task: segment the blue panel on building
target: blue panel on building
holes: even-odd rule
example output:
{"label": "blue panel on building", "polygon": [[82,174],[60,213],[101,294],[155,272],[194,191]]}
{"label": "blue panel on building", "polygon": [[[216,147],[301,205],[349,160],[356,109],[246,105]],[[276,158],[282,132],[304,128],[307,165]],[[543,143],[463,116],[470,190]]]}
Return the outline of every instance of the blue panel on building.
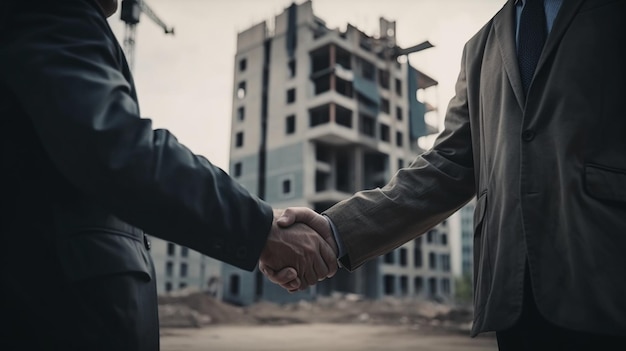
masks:
{"label": "blue panel on building", "polygon": [[376,105],[379,105],[380,96],[376,82],[366,79],[358,75],[354,75],[353,85],[355,90]]}
{"label": "blue panel on building", "polygon": [[408,97],[409,101],[410,135],[411,139],[417,139],[427,134],[424,116],[426,111],[425,104],[417,100],[416,94],[418,89],[418,71],[409,65],[408,74],[408,88],[409,92]]}

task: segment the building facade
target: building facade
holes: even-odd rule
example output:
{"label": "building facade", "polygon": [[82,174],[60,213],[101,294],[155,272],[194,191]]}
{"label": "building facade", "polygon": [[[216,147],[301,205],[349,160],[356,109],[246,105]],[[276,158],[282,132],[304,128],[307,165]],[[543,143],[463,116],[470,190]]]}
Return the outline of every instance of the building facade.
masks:
{"label": "building facade", "polygon": [[182,289],[192,289],[206,291],[217,298],[221,298],[222,289],[221,272],[221,262],[190,249],[155,237],[150,238],[151,245],[150,252],[155,266],[157,289],[157,294],[163,294]]}
{"label": "building facade", "polygon": [[[305,206],[320,212],[357,191],[384,186],[399,168],[407,166],[422,150],[418,145],[419,138],[439,132],[437,127],[426,122],[437,112],[435,101],[423,101],[437,86],[437,81],[413,67],[407,59],[409,53],[429,47],[421,44],[407,49],[397,47],[395,37],[395,22],[380,18],[380,33],[371,37],[348,23],[346,30],[328,28],[323,20],[314,15],[311,0],[298,4],[294,3],[274,18],[273,29],[264,21],[238,34],[233,90],[232,142],[230,152],[230,175],[247,188],[277,208]],[[379,258],[371,261],[351,274],[342,270],[335,276],[301,293],[287,294],[262,277],[259,272],[246,272],[228,265],[222,265],[223,297],[228,302],[246,305],[260,299],[282,302],[311,298],[318,294],[328,294],[334,291],[353,292],[372,298],[386,296],[421,296],[446,299],[453,295],[454,288],[451,265],[450,227],[445,221],[426,234]]]}

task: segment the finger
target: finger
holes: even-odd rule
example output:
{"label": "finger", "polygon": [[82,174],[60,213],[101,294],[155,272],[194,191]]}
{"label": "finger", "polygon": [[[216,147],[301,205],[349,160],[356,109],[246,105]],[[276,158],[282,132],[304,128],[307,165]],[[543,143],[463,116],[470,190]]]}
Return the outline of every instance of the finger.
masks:
{"label": "finger", "polygon": [[328,245],[324,242],[320,242],[318,245],[318,252],[313,256],[312,261],[312,267],[316,278],[316,282],[323,280],[327,277],[330,272],[328,267],[325,261],[321,251],[319,248],[324,245]]}
{"label": "finger", "polygon": [[274,282],[275,271],[267,265],[262,261],[259,261],[258,266],[259,271],[260,271],[272,282]]}
{"label": "finger", "polygon": [[330,278],[334,276],[338,269],[337,255],[331,246],[326,242],[324,241],[320,243],[320,256],[322,260],[323,258],[324,263],[327,268],[327,273],[325,277]]}
{"label": "finger", "polygon": [[274,273],[272,281],[273,282],[282,286],[283,285],[287,283],[292,281],[297,278],[297,271],[292,267],[286,267],[278,271],[274,271]]}
{"label": "finger", "polygon": [[315,275],[310,270],[306,270],[299,278],[300,278],[302,283],[301,284],[299,288],[299,290],[304,290],[308,288],[310,286],[314,284],[314,279],[310,279]]}
{"label": "finger", "polygon": [[318,275],[316,271],[320,263],[316,260],[322,261],[319,255],[310,256],[308,254],[303,266],[303,273],[301,277],[304,284],[299,288],[302,290],[316,284],[318,281]]}
{"label": "finger", "polygon": [[302,285],[301,279],[297,278],[289,282],[284,285],[281,285],[282,287],[290,292],[295,292],[299,290]]}
{"label": "finger", "polygon": [[279,285],[286,290],[290,292],[296,291],[300,288],[301,280],[297,276],[297,271],[292,267],[288,267],[284,268],[279,271],[274,270],[268,266],[263,262],[259,262],[259,269],[271,282]]}
{"label": "finger", "polygon": [[279,285],[284,289],[288,291],[291,291],[299,289],[301,284],[301,280],[297,276],[297,271],[291,267],[287,267],[275,273],[277,274],[274,277],[274,282]]}

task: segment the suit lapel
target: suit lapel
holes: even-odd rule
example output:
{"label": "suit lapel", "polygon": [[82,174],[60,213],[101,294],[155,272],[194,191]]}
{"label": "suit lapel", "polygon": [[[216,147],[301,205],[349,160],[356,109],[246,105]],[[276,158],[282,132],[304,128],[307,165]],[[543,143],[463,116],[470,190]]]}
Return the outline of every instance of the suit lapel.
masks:
{"label": "suit lapel", "polygon": [[[524,108],[526,98],[522,86],[517,58],[515,30],[516,26],[515,13],[515,0],[509,0],[502,10],[494,19],[497,40],[500,46],[503,63],[511,84],[512,89],[521,108]],[[548,37],[544,48],[536,69],[536,74],[538,74],[546,64],[547,59],[557,47],[568,26],[571,22],[580,6],[586,0],[563,0],[560,10],[556,18],[552,29]]]}
{"label": "suit lapel", "polygon": [[565,32],[578,10],[580,6],[585,0],[563,0],[562,4],[551,31],[548,37],[537,66],[535,75],[539,74],[548,59],[558,46]]}
{"label": "suit lapel", "polygon": [[508,76],[512,89],[521,108],[523,108],[525,100],[525,96],[520,76],[517,58],[515,31],[516,26],[515,19],[515,0],[509,0],[502,10],[494,17],[494,23],[497,40],[499,44],[504,66]]}

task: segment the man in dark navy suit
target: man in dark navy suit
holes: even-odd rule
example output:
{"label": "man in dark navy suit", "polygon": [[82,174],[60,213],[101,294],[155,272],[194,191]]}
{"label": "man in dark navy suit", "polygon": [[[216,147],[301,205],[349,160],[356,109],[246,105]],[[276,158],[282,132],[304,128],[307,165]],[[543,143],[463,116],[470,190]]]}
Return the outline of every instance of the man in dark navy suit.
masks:
{"label": "man in dark navy suit", "polygon": [[[0,21],[0,121],[3,134],[1,159],[2,187],[0,198],[3,211],[0,234],[0,350],[159,350],[159,337],[155,277],[145,232],[188,247],[232,265],[252,271],[260,259],[271,267],[294,266],[308,285],[335,273],[337,268],[336,255],[326,241],[304,224],[285,230],[274,225],[275,211],[267,204],[250,194],[221,170],[202,157],[191,152],[166,130],[153,130],[150,119],[141,119],[134,85],[122,51],[106,20],[117,8],[116,0],[15,0],[3,1]],[[294,271],[287,270],[285,278],[294,279]]]}

